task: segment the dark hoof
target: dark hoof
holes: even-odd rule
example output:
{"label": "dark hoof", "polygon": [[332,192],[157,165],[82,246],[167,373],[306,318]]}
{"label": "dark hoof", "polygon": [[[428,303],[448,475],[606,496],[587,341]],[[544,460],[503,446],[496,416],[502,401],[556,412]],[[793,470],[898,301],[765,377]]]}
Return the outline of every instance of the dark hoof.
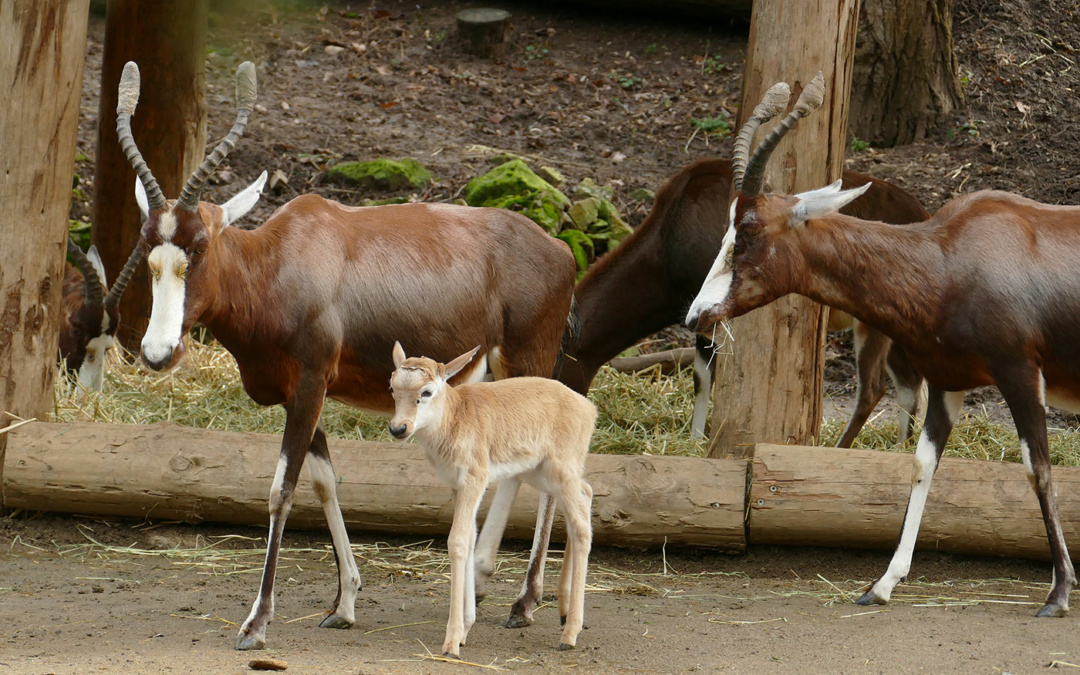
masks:
{"label": "dark hoof", "polygon": [[257,638],[250,634],[241,634],[238,639],[235,649],[240,651],[259,650],[265,649],[265,640]]}
{"label": "dark hoof", "polygon": [[883,600],[876,595],[871,592],[873,591],[868,591],[856,600],[855,604],[863,606],[878,605],[883,605],[887,604],[887,601]]}
{"label": "dark hoof", "polygon": [[344,618],[334,614],[330,614],[322,620],[318,627],[324,628],[341,629],[348,629],[352,627],[353,623]]}
{"label": "dark hoof", "polygon": [[511,614],[504,625],[507,628],[513,629],[514,628],[523,628],[532,625],[533,618],[520,615]]}
{"label": "dark hoof", "polygon": [[1055,604],[1048,603],[1039,610],[1037,614],[1038,617],[1047,618],[1061,618],[1067,616],[1068,612],[1068,608]]}
{"label": "dark hoof", "polygon": [[558,648],[559,651],[567,651],[575,649],[575,646],[567,643],[560,643],[559,647]]}
{"label": "dark hoof", "polygon": [[443,653],[443,657],[451,659],[460,660],[460,656],[458,654],[454,654],[448,651]]}

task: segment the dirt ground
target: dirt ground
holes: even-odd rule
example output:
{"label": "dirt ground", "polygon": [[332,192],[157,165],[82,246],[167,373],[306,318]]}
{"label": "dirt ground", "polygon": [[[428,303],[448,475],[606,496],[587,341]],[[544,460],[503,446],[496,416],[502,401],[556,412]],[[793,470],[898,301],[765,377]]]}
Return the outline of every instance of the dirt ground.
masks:
{"label": "dirt ground", "polygon": [[[575,651],[557,652],[559,629],[556,608],[544,604],[529,629],[506,629],[501,626],[522,577],[525,555],[520,550],[502,560],[490,597],[482,604],[462,656],[468,662],[518,672],[546,670],[600,673],[768,672],[819,673],[1035,673],[1055,663],[1062,668],[1080,667],[1077,618],[1037,619],[1033,615],[1048,589],[1048,564],[919,553],[915,558],[911,584],[900,584],[892,605],[870,609],[851,604],[861,588],[887,566],[886,553],[760,546],[741,556],[694,552],[595,550],[591,560],[585,626]],[[171,525],[149,529],[143,524],[41,517],[0,521],[0,672],[17,674],[158,673],[242,673],[253,657],[284,660],[290,673],[346,674],[475,672],[476,666],[425,660],[429,650],[439,653],[449,607],[444,542],[391,541],[352,537],[365,585],[357,602],[357,624],[349,631],[318,629],[320,614],[334,597],[336,582],[328,534],[289,532],[278,578],[276,616],[268,631],[268,650],[258,653],[233,651],[237,631],[255,597],[261,563],[260,539],[266,531]],[[190,551],[216,541],[219,555],[195,558]],[[548,589],[553,588],[557,563],[548,567]],[[241,535],[252,539],[219,541],[220,535]]]}
{"label": "dirt ground", "polygon": [[[461,54],[452,37],[456,1],[423,5],[387,0],[374,3],[256,2],[213,10],[209,44],[210,139],[219,139],[234,119],[232,75],[242,59],[258,63],[260,108],[206,198],[225,200],[265,170],[282,172],[289,182],[266,194],[250,220],[256,222],[299,193],[315,191],[351,204],[388,196],[322,185],[318,177],[331,161],[413,156],[435,173],[435,183],[415,199],[450,200],[490,163],[478,145],[508,150],[559,169],[572,187],[585,176],[615,188],[616,202],[634,225],[648,212],[649,202],[629,197],[636,188],[656,189],[662,181],[695,159],[730,152],[730,140],[695,132],[691,120],[737,113],[746,26],[718,21],[663,21],[559,5],[499,3],[514,12],[512,47],[505,61],[492,62]],[[895,604],[867,610],[851,604],[860,587],[886,569],[886,553],[768,547],[737,556],[685,551],[663,553],[597,550],[592,560],[585,631],[575,652],[557,652],[557,614],[549,607],[539,611],[537,624],[522,631],[499,627],[521,575],[520,554],[507,562],[462,655],[472,662],[526,672],[541,668],[594,672],[1032,672],[1080,665],[1077,618],[1038,620],[1033,616],[1051,577],[1048,564],[921,553]],[[228,532],[211,527],[162,526],[42,517],[0,520],[0,671],[15,673],[232,673],[245,671],[251,655],[231,650],[254,595],[261,561],[256,553],[218,563],[177,553],[144,555],[91,545],[88,536],[108,546],[190,550]],[[932,211],[954,194],[996,186],[1052,203],[1077,203],[1080,192],[1080,128],[1074,122],[1080,70],[1075,67],[1080,11],[1072,0],[956,0],[956,45],[967,101],[951,124],[911,147],[853,152],[848,167],[892,180],[917,195]],[[269,632],[269,656],[287,661],[291,673],[463,672],[471,667],[419,660],[440,646],[448,601],[445,569],[418,568],[401,553],[374,554],[376,540],[356,537],[365,580],[353,631],[318,630],[315,616],[334,597],[333,565],[325,533],[289,535],[290,554],[279,576],[278,614]],[[92,193],[103,22],[95,17],[91,26],[79,143],[88,160],[76,166],[87,200]],[[832,349],[831,398],[853,392],[844,342]],[[222,548],[258,547],[263,529],[238,533],[257,540],[223,540]],[[89,216],[88,200],[74,205],[73,218]]]}

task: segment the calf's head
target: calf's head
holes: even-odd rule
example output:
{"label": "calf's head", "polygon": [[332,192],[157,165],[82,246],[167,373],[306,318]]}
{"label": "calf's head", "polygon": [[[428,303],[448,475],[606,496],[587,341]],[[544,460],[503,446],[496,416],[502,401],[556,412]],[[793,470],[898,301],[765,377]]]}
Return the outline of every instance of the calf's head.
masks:
{"label": "calf's head", "polygon": [[428,427],[436,420],[440,419],[444,400],[443,394],[447,386],[447,381],[463,369],[474,357],[479,350],[479,346],[461,355],[444,365],[426,357],[407,358],[400,342],[395,342],[393,350],[393,360],[395,368],[391,377],[390,385],[395,404],[395,412],[389,423],[389,429],[392,435],[400,439],[406,439]]}

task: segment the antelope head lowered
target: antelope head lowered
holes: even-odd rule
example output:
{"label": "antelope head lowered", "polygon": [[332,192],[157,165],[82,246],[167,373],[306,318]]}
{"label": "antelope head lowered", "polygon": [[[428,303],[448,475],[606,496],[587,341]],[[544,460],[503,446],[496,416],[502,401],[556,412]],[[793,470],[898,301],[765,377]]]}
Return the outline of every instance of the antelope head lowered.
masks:
{"label": "antelope head lowered", "polygon": [[150,368],[160,370],[175,366],[183,355],[184,345],[183,339],[202,310],[212,289],[204,278],[205,263],[212,241],[220,232],[249,211],[257,202],[267,176],[266,171],[251,185],[221,206],[200,201],[200,196],[209,177],[235,145],[246,125],[256,99],[255,66],[250,62],[243,62],[237,70],[236,81],[238,113],[231,130],[185,184],[177,201],[167,201],[136,145],[130,128],[130,119],[138,102],[141,76],[135,63],[129,61],[125,66],[119,88],[117,115],[117,131],[122,147],[138,175],[135,186],[137,201],[144,220],[138,250],[145,254],[151,279],[153,302],[151,318],[141,344],[142,359]]}
{"label": "antelope head lowered", "polygon": [[139,258],[136,253],[131,256],[111,288],[107,288],[104,267],[97,249],[93,245],[85,254],[70,238],[67,243],[67,254],[75,264],[66,266],[63,288],[63,304],[59,341],[60,353],[69,372],[76,373],[79,385],[89,391],[100,391],[103,383],[104,365],[107,351],[114,347],[114,336],[120,321],[119,302]]}

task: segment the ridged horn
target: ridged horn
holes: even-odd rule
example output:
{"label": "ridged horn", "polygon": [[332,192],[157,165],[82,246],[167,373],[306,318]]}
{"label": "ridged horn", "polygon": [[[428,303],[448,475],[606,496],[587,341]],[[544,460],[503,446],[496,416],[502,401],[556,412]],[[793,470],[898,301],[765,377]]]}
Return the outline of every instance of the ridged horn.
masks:
{"label": "ridged horn", "polygon": [[207,179],[235,146],[236,142],[242,134],[255,103],[257,94],[255,65],[247,60],[238,67],[236,77],[236,94],[238,110],[236,120],[230,131],[189,179],[184,186],[178,201],[181,207],[192,212],[197,209],[199,200]]}
{"label": "ridged horn", "polygon": [[108,310],[117,306],[136,268],[143,259],[145,255],[143,248],[137,244],[121,271],[115,280],[104,300],[104,305]]}
{"label": "ridged horn", "polygon": [[798,120],[810,114],[822,104],[825,92],[823,72],[819,71],[815,77],[807,84],[791,112],[775,127],[770,132],[755,150],[749,161],[744,178],[741,192],[745,195],[752,196],[759,194],[762,187],[762,179],[769,157],[781,139],[794,127]]}
{"label": "ridged horn", "polygon": [[153,176],[134,140],[130,121],[138,103],[140,92],[140,73],[137,65],[130,61],[125,64],[119,85],[118,92],[117,118],[116,122],[117,134],[124,153],[141,180],[146,189],[150,210],[162,209],[166,204],[166,200],[156,180]]}
{"label": "ridged horn", "polygon": [[84,277],[85,299],[87,307],[98,308],[102,307],[103,297],[103,290],[102,283],[97,273],[96,269],[82,249],[69,238],[67,242],[67,253]]}
{"label": "ridged horn", "polygon": [[754,135],[760,125],[772,119],[785,110],[790,98],[790,88],[786,83],[780,82],[773,85],[765,94],[761,102],[754,109],[749,119],[745,122],[738,135],[734,144],[732,164],[733,172],[733,181],[736,191],[740,191],[742,186],[744,174],[749,160],[749,150]]}

